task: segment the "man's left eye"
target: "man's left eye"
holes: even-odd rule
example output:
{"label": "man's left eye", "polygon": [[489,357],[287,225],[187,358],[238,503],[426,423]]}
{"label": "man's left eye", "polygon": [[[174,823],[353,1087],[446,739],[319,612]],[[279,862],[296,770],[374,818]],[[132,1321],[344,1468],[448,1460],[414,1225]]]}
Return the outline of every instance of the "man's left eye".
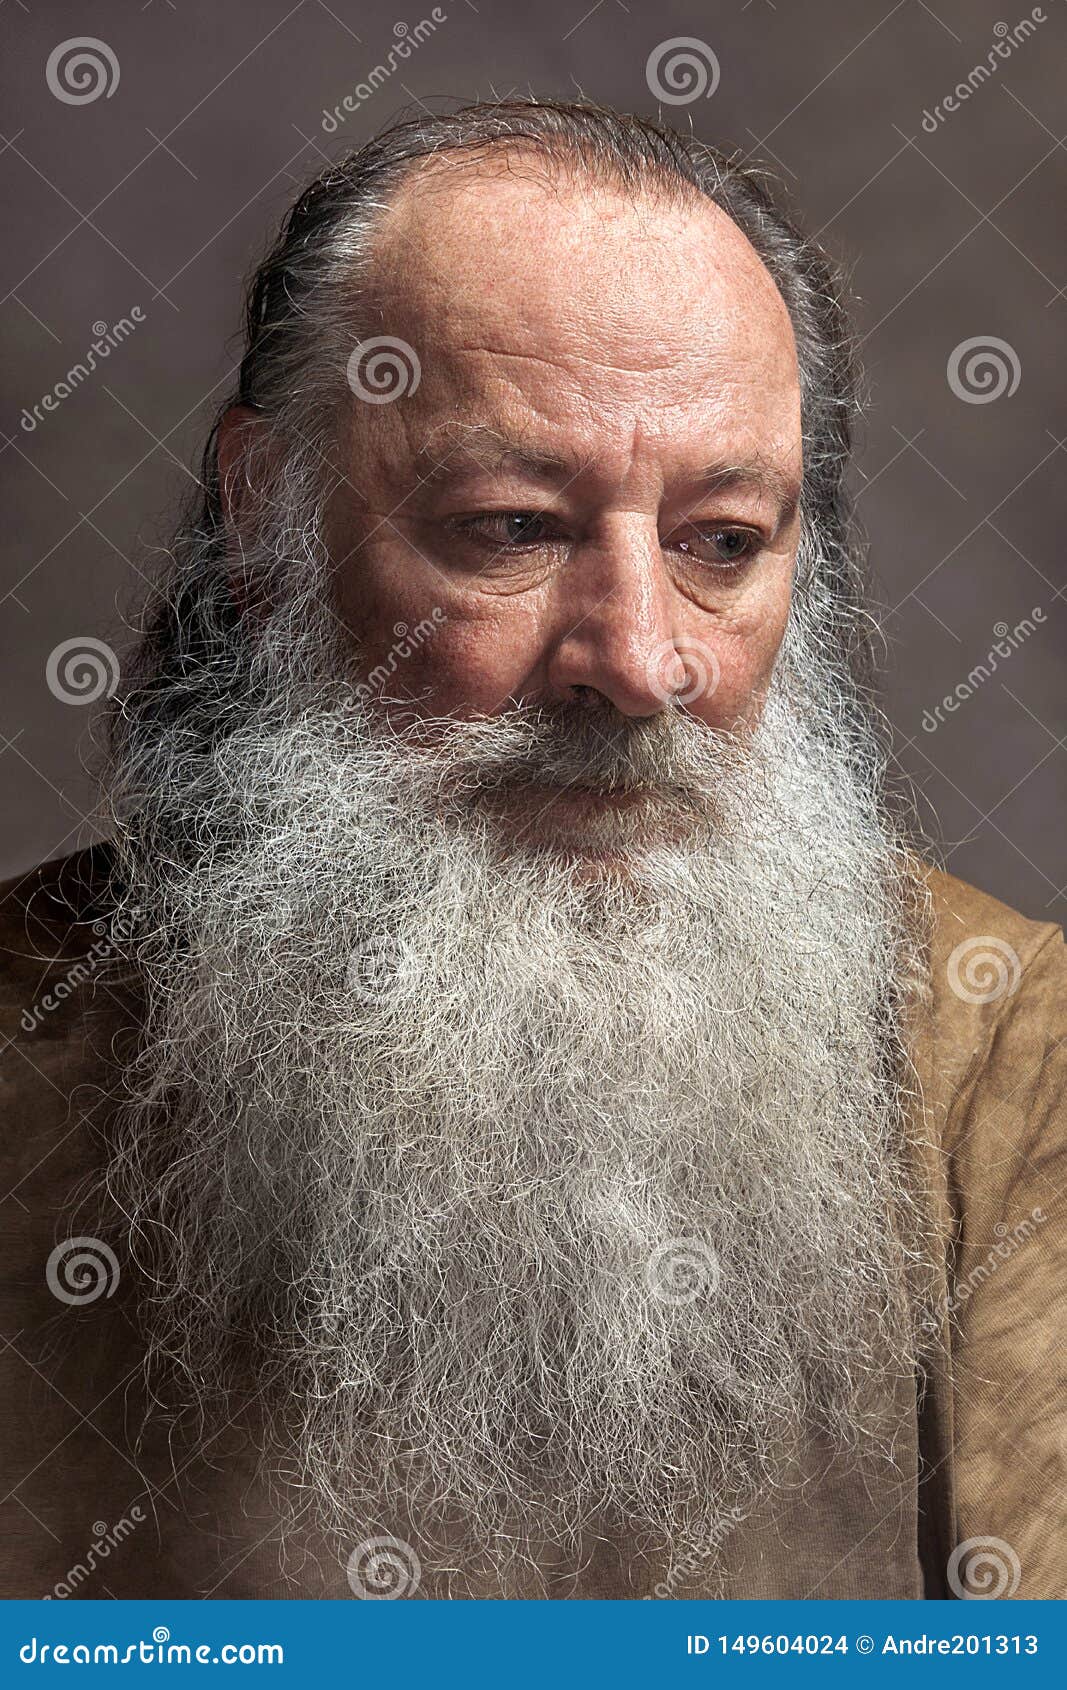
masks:
{"label": "man's left eye", "polygon": [[762,536],[753,530],[733,527],[716,527],[707,529],[693,528],[665,542],[702,562],[728,570],[751,560],[762,546]]}

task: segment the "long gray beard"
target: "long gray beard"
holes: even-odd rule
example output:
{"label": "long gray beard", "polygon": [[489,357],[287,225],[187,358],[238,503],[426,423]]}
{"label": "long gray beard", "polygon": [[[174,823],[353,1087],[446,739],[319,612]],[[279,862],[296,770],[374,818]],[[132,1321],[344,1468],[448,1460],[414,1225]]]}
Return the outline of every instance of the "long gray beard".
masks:
{"label": "long gray beard", "polygon": [[[351,1548],[385,1533],[402,1539],[450,1590],[488,1572],[501,1593],[530,1593],[529,1568],[578,1556],[588,1534],[616,1529],[646,1545],[712,1544],[771,1485],[814,1426],[842,1452],[892,1451],[885,1390],[915,1369],[920,1338],[914,1279],[925,1250],[924,1211],[909,1153],[900,1028],[908,959],[897,848],[863,776],[819,730],[811,702],[779,680],[756,732],[742,743],[672,711],[646,723],[518,709],[486,721],[386,733],[347,691],[283,724],[250,720],[220,749],[210,795],[197,788],[199,859],[180,868],[167,852],[129,855],[148,1008],[143,1054],[127,1075],[122,1135],[109,1176],[151,1286],[144,1313],[151,1355],[201,1403],[267,1381],[263,1461],[287,1495]],[[651,841],[630,811],[599,824],[625,865],[580,875],[566,855],[507,838],[492,810],[491,793],[579,773],[585,783],[633,789],[651,780],[673,828]]]}

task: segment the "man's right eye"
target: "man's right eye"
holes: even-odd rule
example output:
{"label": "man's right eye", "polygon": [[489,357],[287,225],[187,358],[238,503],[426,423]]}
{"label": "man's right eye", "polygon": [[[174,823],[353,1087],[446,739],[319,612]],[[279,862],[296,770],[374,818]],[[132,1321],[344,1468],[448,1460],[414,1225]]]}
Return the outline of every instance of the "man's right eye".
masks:
{"label": "man's right eye", "polygon": [[501,550],[517,550],[553,542],[561,537],[548,514],[534,511],[515,510],[483,512],[459,519],[456,525],[460,532]]}

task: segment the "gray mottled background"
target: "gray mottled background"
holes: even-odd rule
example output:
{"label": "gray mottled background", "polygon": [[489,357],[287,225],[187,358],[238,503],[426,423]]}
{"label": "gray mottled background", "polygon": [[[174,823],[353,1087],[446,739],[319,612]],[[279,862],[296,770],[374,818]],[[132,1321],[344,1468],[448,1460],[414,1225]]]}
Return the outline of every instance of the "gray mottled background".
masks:
{"label": "gray mottled background", "polygon": [[[1063,95],[1067,31],[1063,0],[1029,10],[1018,0],[725,1],[721,3],[443,0],[437,26],[413,34],[433,5],[335,0],[149,0],[85,5],[9,0],[3,7],[3,332],[9,381],[4,397],[3,722],[0,757],[6,803],[0,874],[92,839],[93,784],[82,767],[90,744],[92,669],[69,668],[69,655],[94,640],[123,651],[123,623],[201,448],[207,416],[232,379],[242,280],[300,185],[322,165],[413,106],[526,92],[588,95],[742,147],[777,169],[809,226],[850,268],[872,397],[856,470],[887,642],[886,690],[901,760],[951,868],[1040,919],[1064,919],[1066,817],[1064,643],[1062,354],[1065,318]],[[679,36],[720,73],[714,91],[660,107],[648,83],[649,54]],[[114,62],[94,98],[71,104],[48,86],[53,50],[82,35],[104,42]],[[136,308],[144,319],[90,378],[45,413],[40,405],[100,332]],[[322,118],[379,67],[389,72],[332,133]],[[971,75],[967,98],[943,103]],[[968,378],[967,341],[981,352]],[[387,55],[408,34],[407,59]],[[51,81],[64,90],[62,53]]]}

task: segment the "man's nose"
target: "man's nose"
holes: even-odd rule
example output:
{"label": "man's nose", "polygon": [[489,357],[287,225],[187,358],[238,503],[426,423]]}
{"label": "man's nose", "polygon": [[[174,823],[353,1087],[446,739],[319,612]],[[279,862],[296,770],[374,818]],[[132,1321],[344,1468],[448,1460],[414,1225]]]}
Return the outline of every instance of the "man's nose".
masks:
{"label": "man's nose", "polygon": [[555,604],[555,632],[547,660],[547,685],[553,699],[573,698],[580,687],[597,691],[627,716],[646,717],[664,710],[675,698],[686,699],[691,680],[678,627],[679,597],[666,572],[655,522],[629,515],[614,522],[612,530],[575,548],[564,567]]}

